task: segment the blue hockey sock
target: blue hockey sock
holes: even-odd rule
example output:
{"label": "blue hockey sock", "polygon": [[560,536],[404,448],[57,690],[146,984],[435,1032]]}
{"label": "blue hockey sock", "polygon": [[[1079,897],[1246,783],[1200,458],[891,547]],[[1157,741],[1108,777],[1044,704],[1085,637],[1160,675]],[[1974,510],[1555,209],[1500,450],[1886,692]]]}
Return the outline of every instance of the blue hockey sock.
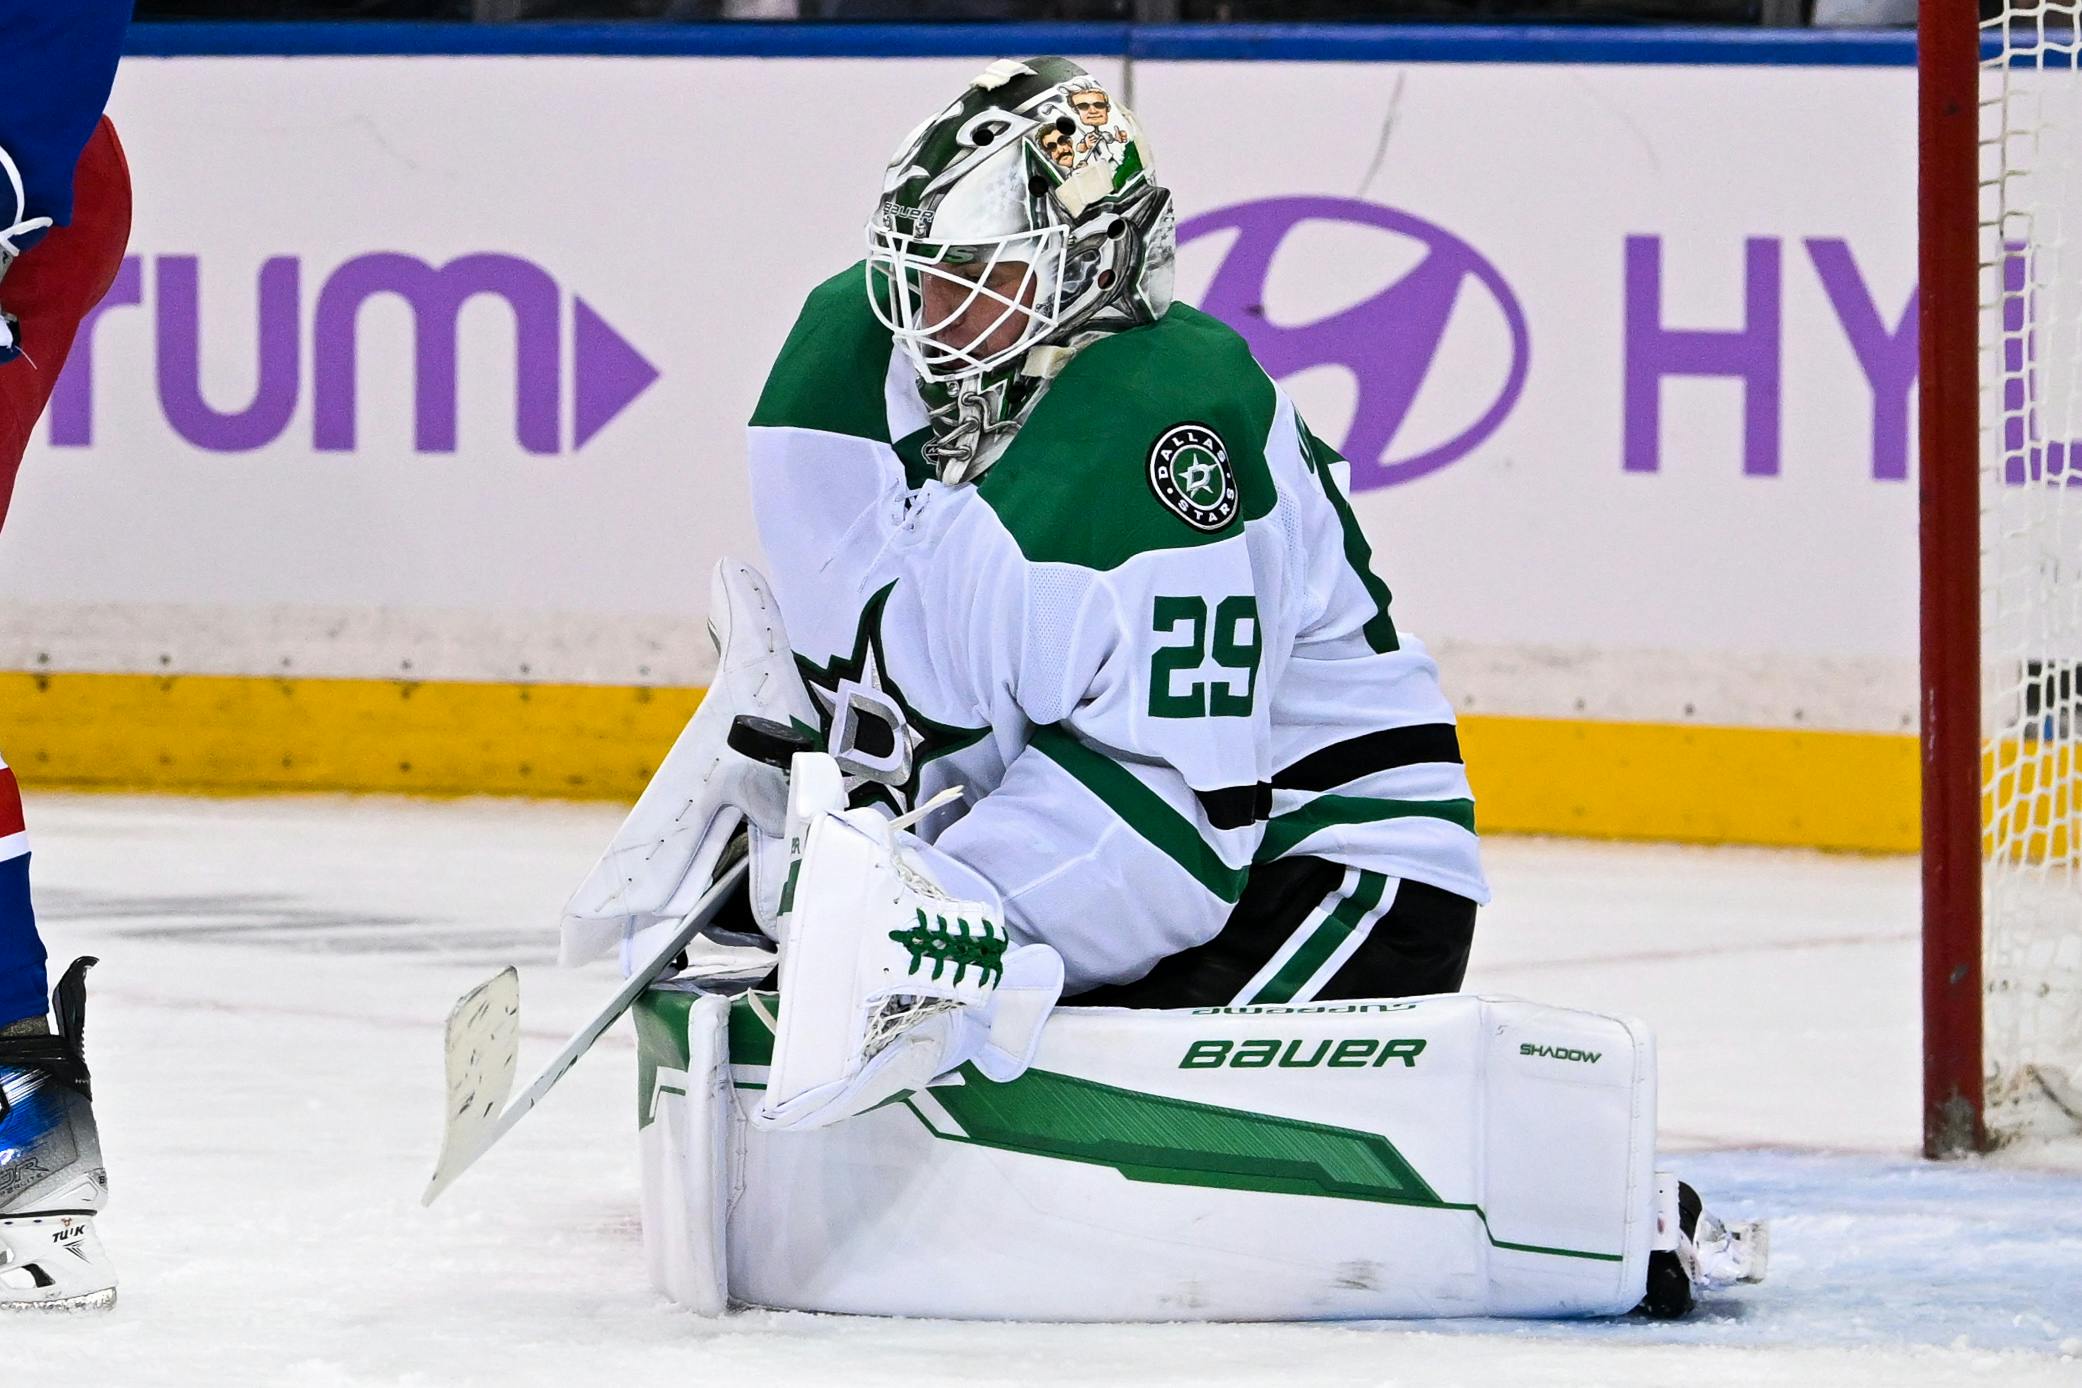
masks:
{"label": "blue hockey sock", "polygon": [[47,993],[46,952],[36,927],[29,889],[29,848],[20,797],[13,772],[0,760],[0,1025],[45,1014]]}

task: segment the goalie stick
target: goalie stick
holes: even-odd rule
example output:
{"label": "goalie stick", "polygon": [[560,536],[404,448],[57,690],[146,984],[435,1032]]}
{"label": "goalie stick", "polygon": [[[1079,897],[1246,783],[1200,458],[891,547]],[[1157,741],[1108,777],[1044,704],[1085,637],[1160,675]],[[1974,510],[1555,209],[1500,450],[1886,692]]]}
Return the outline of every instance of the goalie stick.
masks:
{"label": "goalie stick", "polygon": [[510,1106],[506,1101],[514,1080],[518,1056],[519,984],[517,970],[510,966],[462,996],[450,1012],[445,1031],[447,1109],[441,1147],[435,1170],[420,1202],[429,1206],[452,1182],[532,1109],[710,921],[748,872],[748,862],[741,858],[724,871],[681,922],[677,931],[629,974],[628,978]]}

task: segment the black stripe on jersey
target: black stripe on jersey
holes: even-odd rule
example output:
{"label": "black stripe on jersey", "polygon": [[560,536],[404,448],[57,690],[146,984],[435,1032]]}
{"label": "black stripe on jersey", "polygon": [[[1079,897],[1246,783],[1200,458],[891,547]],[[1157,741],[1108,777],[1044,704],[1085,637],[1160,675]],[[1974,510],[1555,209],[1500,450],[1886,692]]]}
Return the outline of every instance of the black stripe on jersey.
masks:
{"label": "black stripe on jersey", "polygon": [[1211,826],[1218,830],[1240,829],[1270,817],[1272,804],[1271,785],[1263,781],[1250,785],[1231,786],[1209,791],[1195,791],[1196,796]]}
{"label": "black stripe on jersey", "polygon": [[1326,791],[1377,772],[1423,763],[1462,763],[1456,729],[1452,724],[1421,724],[1379,730],[1320,749],[1276,773],[1270,785],[1285,790]]}
{"label": "black stripe on jersey", "polygon": [[[1298,855],[1252,868],[1248,885],[1222,930],[1213,939],[1163,958],[1139,981],[1102,987],[1074,996],[1075,1005],[1159,1008],[1226,1007],[1325,898],[1340,889],[1346,865]],[[1395,887],[1392,907],[1376,920],[1365,942],[1314,995],[1313,1001],[1384,999],[1459,991],[1464,982],[1477,910],[1474,902],[1421,882],[1404,879]]]}

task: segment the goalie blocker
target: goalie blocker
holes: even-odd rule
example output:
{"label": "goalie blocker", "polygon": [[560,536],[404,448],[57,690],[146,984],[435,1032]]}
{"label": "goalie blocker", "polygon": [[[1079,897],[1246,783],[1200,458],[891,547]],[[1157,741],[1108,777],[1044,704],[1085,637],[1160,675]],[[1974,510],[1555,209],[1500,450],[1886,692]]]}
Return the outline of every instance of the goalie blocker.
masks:
{"label": "goalie blocker", "polygon": [[991,1083],[973,1068],[831,1127],[781,1132],[751,1124],[772,1064],[777,997],[763,992],[726,996],[683,980],[651,988],[637,1004],[644,1241],[654,1283],[673,1300],[706,1315],[734,1304],[830,1312],[992,1319],[1099,1321],[1614,1315],[1638,1307],[1654,1266],[1705,1283],[1761,1277],[1761,1229],[1710,1225],[1722,1242],[1707,1269],[1679,1229],[1678,1184],[1654,1172],[1655,1068],[1651,1037],[1635,1022],[1501,998],[1455,995],[1403,1001],[1177,1011],[1059,1008],[1046,1024],[1031,1068],[1012,1083]]}

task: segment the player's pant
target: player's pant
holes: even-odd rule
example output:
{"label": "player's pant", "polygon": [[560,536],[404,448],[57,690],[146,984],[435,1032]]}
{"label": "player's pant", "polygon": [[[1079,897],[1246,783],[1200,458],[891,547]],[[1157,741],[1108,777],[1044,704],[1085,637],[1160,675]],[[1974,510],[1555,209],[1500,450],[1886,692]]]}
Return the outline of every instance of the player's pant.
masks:
{"label": "player's pant", "polygon": [[131,227],[131,190],[127,163],[112,123],[104,117],[84,148],[74,174],[74,207],[70,225],[53,228],[17,259],[0,280],[0,305],[17,318],[23,355],[0,368],[0,523],[4,523],[17,473],[30,435],[51,395],[82,320],[107,293],[121,267]]}
{"label": "player's pant", "polygon": [[[70,225],[54,228],[15,261],[0,280],[0,305],[17,318],[23,355],[0,367],[0,523],[4,523],[17,473],[31,433],[51,395],[82,320],[105,295],[121,267],[132,221],[129,170],[112,124],[104,117],[83,151],[74,175],[74,211]],[[47,984],[45,956],[31,908],[28,878],[29,853],[20,798],[13,773],[0,761],[0,1026],[44,1013]],[[6,729],[0,726],[0,748],[4,748]]]}
{"label": "player's pant", "polygon": [[1077,1005],[1172,1008],[1394,998],[1459,992],[1466,970],[1477,907],[1473,901],[1430,885],[1300,856],[1256,867],[1224,930],[1207,943],[1165,958],[1143,979],[1076,995]]}

